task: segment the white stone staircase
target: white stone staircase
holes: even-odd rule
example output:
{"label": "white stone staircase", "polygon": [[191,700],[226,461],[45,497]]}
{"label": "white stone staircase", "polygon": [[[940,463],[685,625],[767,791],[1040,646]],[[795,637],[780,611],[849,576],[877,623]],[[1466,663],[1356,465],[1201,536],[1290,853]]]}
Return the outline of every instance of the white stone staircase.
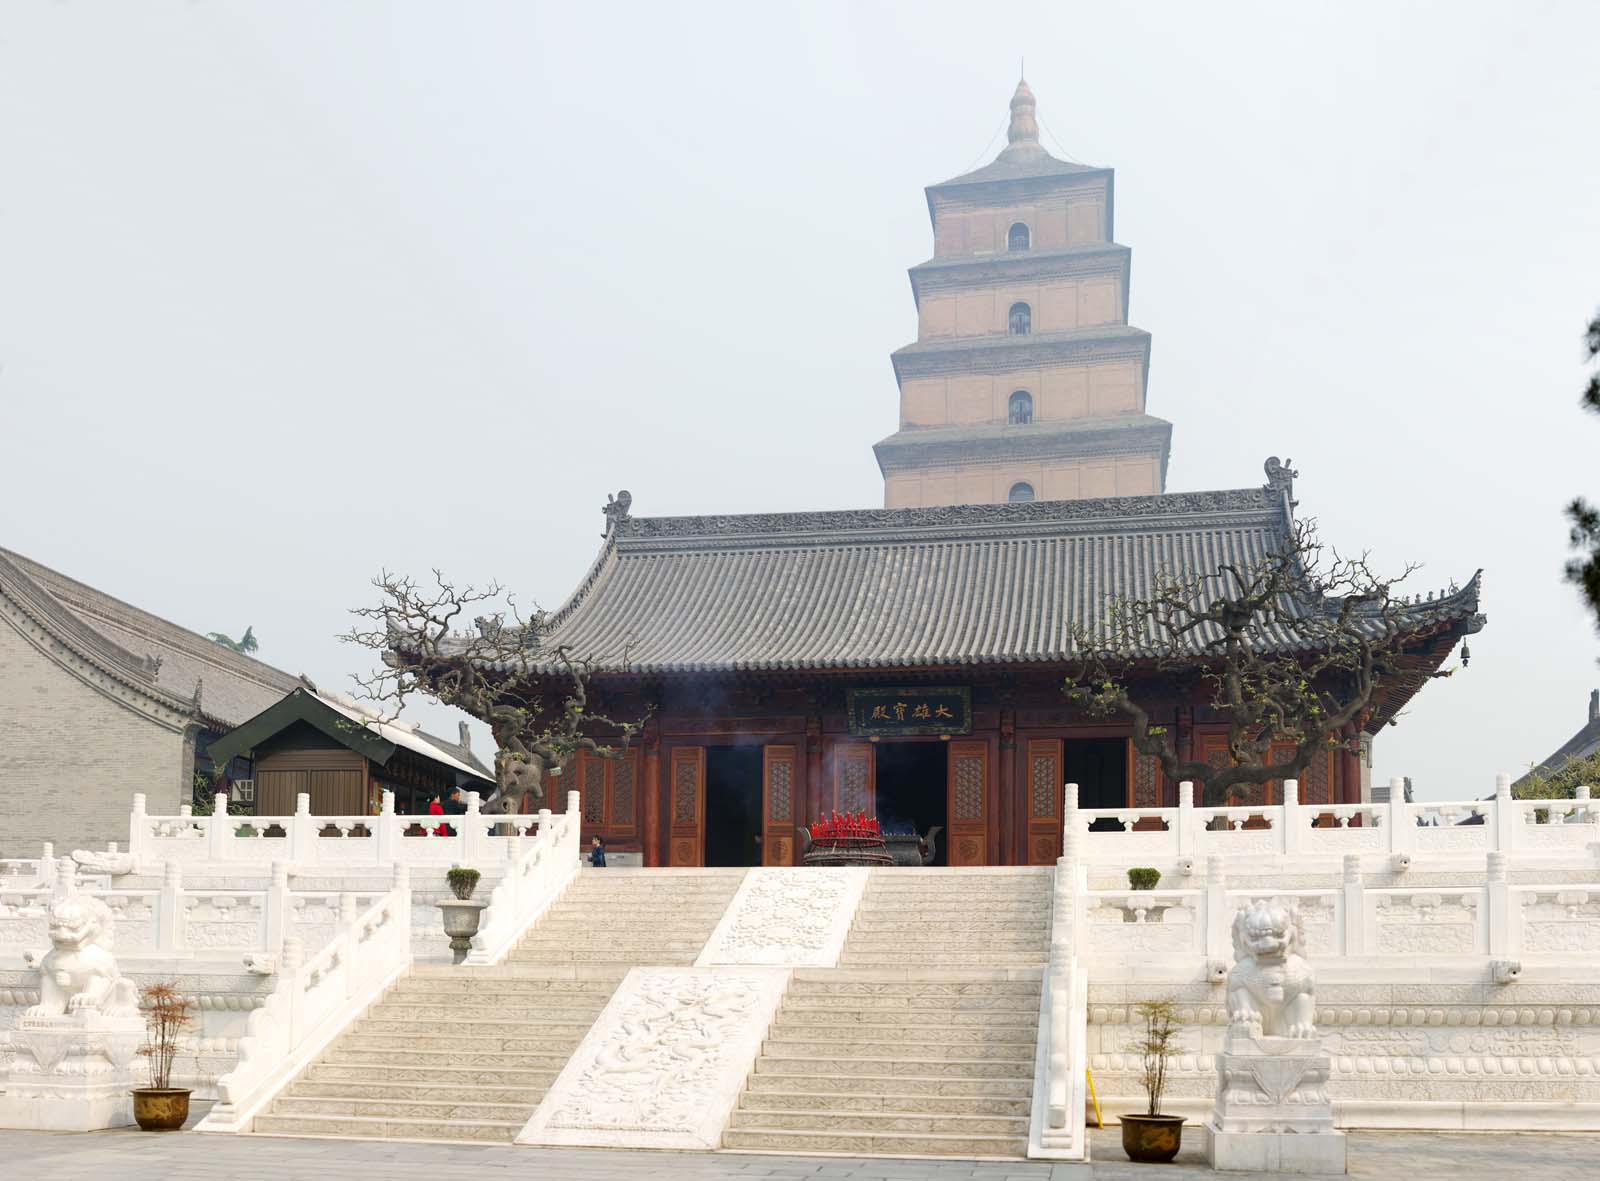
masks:
{"label": "white stone staircase", "polygon": [[1049,959],[1051,868],[874,870],[863,896],[839,961],[840,968],[903,970],[907,968],[1041,968]]}
{"label": "white stone staircase", "polygon": [[506,959],[507,966],[548,968],[562,966],[620,978],[631,967],[693,964],[743,880],[746,869],[608,869],[583,871]]}
{"label": "white stone staircase", "polygon": [[833,969],[798,969],[724,1137],[725,1147],[754,1151],[1019,1158],[1026,1153],[1033,1081],[1040,984],[1037,973],[947,973],[951,978],[887,979]]}
{"label": "white stone staircase", "polygon": [[692,963],[736,891],[745,870],[610,870],[581,872],[500,966],[475,968],[420,963],[331,1044],[254,1119],[253,1132],[282,1135],[510,1142],[532,1113],[630,967]]}
{"label": "white stone staircase", "polygon": [[724,1138],[725,1147],[749,1151],[1017,1158],[1026,1155],[1035,1071],[1041,980],[1048,953],[1051,878],[1048,870],[879,870],[872,873],[837,969],[797,969]]}
{"label": "white stone staircase", "polygon": [[608,980],[524,976],[499,968],[453,968],[420,964],[349,1028],[273,1101],[268,1113],[256,1117],[253,1130],[262,1134],[508,1142],[514,1137],[611,995],[615,983]]}

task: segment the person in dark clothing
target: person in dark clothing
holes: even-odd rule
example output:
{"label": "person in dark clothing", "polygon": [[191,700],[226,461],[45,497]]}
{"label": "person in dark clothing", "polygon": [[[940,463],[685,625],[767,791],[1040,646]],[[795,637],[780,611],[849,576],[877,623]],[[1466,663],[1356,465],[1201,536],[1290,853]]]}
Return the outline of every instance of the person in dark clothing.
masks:
{"label": "person in dark clothing", "polygon": [[591,848],[588,859],[592,867],[606,867],[605,845],[603,838],[596,836],[591,840]]}
{"label": "person in dark clothing", "polygon": [[464,815],[467,811],[467,806],[464,800],[461,789],[457,787],[450,792],[444,806],[445,814]]}

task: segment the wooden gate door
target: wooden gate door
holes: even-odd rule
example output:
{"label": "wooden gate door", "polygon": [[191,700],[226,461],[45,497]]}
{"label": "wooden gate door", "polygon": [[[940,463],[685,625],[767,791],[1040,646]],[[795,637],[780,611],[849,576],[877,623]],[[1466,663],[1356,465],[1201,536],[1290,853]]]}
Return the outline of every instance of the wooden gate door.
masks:
{"label": "wooden gate door", "polygon": [[986,798],[989,766],[989,744],[981,740],[953,740],[948,744],[947,807],[950,827],[949,866],[980,866],[988,864],[988,811]]}
{"label": "wooden gate door", "polygon": [[875,749],[868,742],[842,742],[834,746],[834,807],[838,812],[853,814],[865,811],[870,816],[875,815]]}
{"label": "wooden gate door", "polygon": [[1062,740],[1048,740],[1029,740],[1026,744],[1028,800],[1026,846],[1028,865],[1053,865],[1062,851],[1062,804],[1064,789]]}
{"label": "wooden gate door", "polygon": [[705,787],[705,749],[698,747],[679,747],[671,750],[670,779],[669,866],[699,866],[703,862]]}
{"label": "wooden gate door", "polygon": [[763,866],[789,866],[794,864],[796,767],[798,754],[796,746],[770,744],[763,747]]}

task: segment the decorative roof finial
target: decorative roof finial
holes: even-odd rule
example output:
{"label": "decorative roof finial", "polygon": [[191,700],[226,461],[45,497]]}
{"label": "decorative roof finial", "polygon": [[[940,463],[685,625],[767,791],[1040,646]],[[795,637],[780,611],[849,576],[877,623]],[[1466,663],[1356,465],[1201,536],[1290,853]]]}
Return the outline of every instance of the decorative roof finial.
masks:
{"label": "decorative roof finial", "polygon": [[1023,145],[1037,145],[1039,140],[1039,128],[1035,118],[1035,98],[1025,80],[1020,79],[1010,103],[1011,116],[1007,134],[1009,145],[1007,152]]}
{"label": "decorative roof finial", "polygon": [[622,525],[631,519],[629,512],[632,501],[631,493],[625,489],[613,496],[608,494],[607,504],[602,508],[607,523],[605,532],[601,537],[608,537]]}

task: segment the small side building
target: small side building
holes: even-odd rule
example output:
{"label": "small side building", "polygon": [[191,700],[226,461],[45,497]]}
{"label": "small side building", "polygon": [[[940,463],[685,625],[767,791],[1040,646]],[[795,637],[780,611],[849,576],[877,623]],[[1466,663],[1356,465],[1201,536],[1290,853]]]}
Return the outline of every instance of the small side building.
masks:
{"label": "small side building", "polygon": [[429,800],[458,788],[487,794],[495,786],[492,772],[472,753],[468,728],[463,722],[457,743],[427,733],[411,722],[384,719],[377,711],[346,696],[319,691],[305,683],[211,744],[214,759],[249,759],[253,766],[253,801],[255,814],[277,816],[294,813],[297,794],[308,793],[314,815],[362,815],[377,812],[382,790],[394,791],[397,811],[408,814],[426,813]]}
{"label": "small side building", "polygon": [[128,807],[133,792],[145,792],[151,812],[171,814],[191,798],[197,770],[211,770],[209,741],[272,704],[300,684],[296,676],[237,652],[11,551],[0,549],[0,857],[37,857],[42,842],[51,841],[62,851],[126,840]]}

